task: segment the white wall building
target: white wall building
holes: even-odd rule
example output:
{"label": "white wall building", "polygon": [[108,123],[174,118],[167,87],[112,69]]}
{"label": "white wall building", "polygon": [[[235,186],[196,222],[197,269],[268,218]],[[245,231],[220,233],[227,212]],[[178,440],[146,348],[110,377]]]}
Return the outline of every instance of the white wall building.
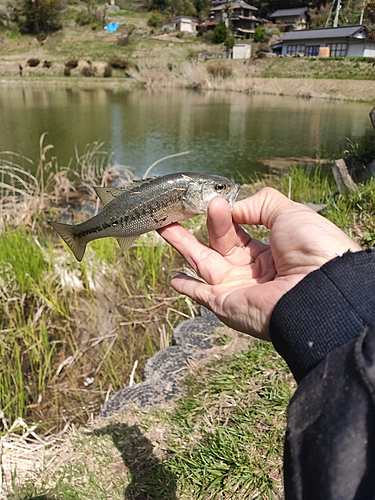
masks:
{"label": "white wall building", "polygon": [[233,46],[232,53],[232,58],[235,59],[250,59],[251,55],[251,45],[249,44],[236,44]]}

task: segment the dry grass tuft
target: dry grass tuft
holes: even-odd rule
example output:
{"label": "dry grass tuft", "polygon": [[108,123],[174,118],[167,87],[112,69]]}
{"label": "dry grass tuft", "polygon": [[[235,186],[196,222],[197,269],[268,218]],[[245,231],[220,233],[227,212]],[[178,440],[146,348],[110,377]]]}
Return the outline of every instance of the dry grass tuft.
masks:
{"label": "dry grass tuft", "polygon": [[215,78],[223,78],[223,79],[232,77],[233,75],[233,71],[231,66],[218,62],[212,62],[207,65],[207,70],[208,74],[209,74]]}
{"label": "dry grass tuft", "polygon": [[48,153],[54,146],[44,144],[46,133],[40,137],[40,151],[37,165],[30,159],[12,152],[2,152],[0,160],[0,233],[7,227],[15,227],[24,226],[33,227],[40,214],[52,206],[56,207],[67,203],[80,202],[85,198],[90,198],[97,200],[92,186],[97,185],[107,186],[119,176],[131,179],[132,175],[129,170],[125,169],[120,173],[111,163],[111,156],[102,150],[103,143],[96,142],[86,146],[82,155],[75,149],[74,166],[72,159],[67,166],[59,166],[56,158],[47,159]]}
{"label": "dry grass tuft", "polygon": [[[55,460],[51,460],[51,455],[57,452],[63,442],[62,435],[65,434],[66,429],[58,435],[50,436],[40,436],[36,431],[37,425],[30,426],[21,418],[17,418],[10,427],[2,412],[1,411],[0,418],[3,428],[3,432],[0,438],[0,462],[1,466],[0,475],[0,500],[8,498],[6,494],[8,490],[13,490],[15,477],[19,484],[35,480],[39,471],[47,467]],[[48,453],[49,458],[47,458],[47,449]]]}

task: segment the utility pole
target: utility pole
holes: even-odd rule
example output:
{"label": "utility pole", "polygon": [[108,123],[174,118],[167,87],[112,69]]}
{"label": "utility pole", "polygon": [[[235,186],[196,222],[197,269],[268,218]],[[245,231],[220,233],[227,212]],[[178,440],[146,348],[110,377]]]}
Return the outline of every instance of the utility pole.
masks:
{"label": "utility pole", "polygon": [[363,4],[361,12],[359,24],[362,25],[363,23],[364,12],[367,1],[368,0],[364,0],[363,3]]}
{"label": "utility pole", "polygon": [[333,27],[337,27],[338,25],[339,12],[341,8],[341,0],[338,0],[336,8],[335,19],[334,17]]}
{"label": "utility pole", "polygon": [[325,28],[327,28],[331,18],[333,7],[335,2],[333,1],[331,4],[331,5],[328,16],[327,17],[325,25]]}

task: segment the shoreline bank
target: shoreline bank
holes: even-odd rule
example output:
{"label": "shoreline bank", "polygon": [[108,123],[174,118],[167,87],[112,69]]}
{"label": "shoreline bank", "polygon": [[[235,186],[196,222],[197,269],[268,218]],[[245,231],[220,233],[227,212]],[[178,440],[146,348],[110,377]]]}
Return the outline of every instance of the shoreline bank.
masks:
{"label": "shoreline bank", "polygon": [[277,77],[267,78],[258,77],[225,79],[219,78],[204,78],[195,83],[185,78],[172,78],[168,81],[163,79],[158,85],[157,80],[144,78],[134,78],[130,79],[116,78],[111,79],[94,77],[86,78],[49,77],[45,78],[35,77],[9,78],[3,76],[0,80],[0,86],[54,86],[85,89],[101,88],[130,91],[146,89],[154,90],[163,89],[185,88],[197,91],[205,91],[210,90],[223,91],[242,92],[250,95],[261,94],[287,96],[302,98],[324,99],[363,102],[375,102],[375,86],[372,80],[344,80],[301,78],[281,78]]}

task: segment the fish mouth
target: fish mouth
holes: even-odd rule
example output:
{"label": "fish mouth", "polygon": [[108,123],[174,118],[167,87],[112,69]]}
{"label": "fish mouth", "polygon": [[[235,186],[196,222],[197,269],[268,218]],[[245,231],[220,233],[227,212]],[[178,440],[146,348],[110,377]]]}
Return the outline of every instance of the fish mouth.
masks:
{"label": "fish mouth", "polygon": [[234,186],[226,198],[231,208],[233,207],[234,202],[235,202],[239,192],[241,186],[239,185],[241,184],[235,184]]}

